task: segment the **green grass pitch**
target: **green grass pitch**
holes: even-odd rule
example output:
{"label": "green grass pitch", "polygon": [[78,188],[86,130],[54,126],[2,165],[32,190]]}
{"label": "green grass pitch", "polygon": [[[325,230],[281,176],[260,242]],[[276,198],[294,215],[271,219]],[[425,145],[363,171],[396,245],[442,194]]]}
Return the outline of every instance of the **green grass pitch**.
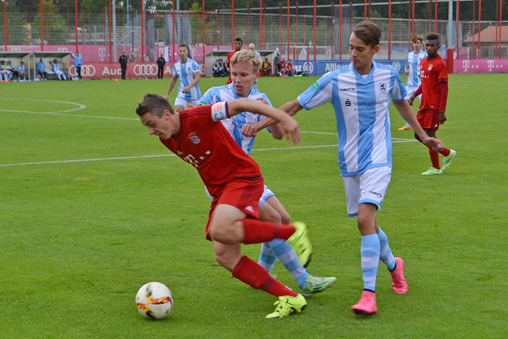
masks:
{"label": "green grass pitch", "polygon": [[[507,253],[507,119],[506,105],[508,78],[505,74],[450,75],[450,91],[446,122],[437,133],[447,147],[457,150],[455,162],[443,175],[430,177],[420,175],[431,165],[426,148],[413,140],[413,132],[397,131],[404,121],[392,108],[392,127],[394,167],[391,184],[377,220],[389,236],[393,253],[405,259],[409,291],[406,296],[392,293],[389,275],[381,263],[377,283],[378,314],[367,318],[355,316],[350,309],[360,296],[362,286],[359,249],[360,238],[355,219],[346,217],[345,199],[337,163],[335,118],[330,104],[296,116],[302,131],[301,147],[272,139],[267,133],[260,133],[252,155],[261,166],[267,185],[276,193],[294,219],[307,222],[315,250],[309,274],[339,278],[332,289],[309,299],[306,311],[279,321],[268,321],[263,318],[274,309],[275,297],[244,285],[215,263],[211,244],[203,238],[209,203],[196,171],[165,149],[138,121],[134,108],[146,92],[165,93],[170,80],[149,80],[18,83],[0,83],[0,298],[1,302],[0,337],[13,338],[253,338],[328,337],[425,338],[504,337],[507,333],[508,306]],[[150,322],[137,314],[134,299],[139,286],[153,280],[165,283],[173,292],[175,304],[171,314],[163,321]],[[275,107],[295,98],[317,78],[260,78],[258,89],[267,93]],[[298,291],[298,285],[279,262],[273,270],[284,284]],[[202,93],[211,86],[224,84],[225,79],[201,79]],[[244,252],[256,261],[260,245],[243,246]]]}

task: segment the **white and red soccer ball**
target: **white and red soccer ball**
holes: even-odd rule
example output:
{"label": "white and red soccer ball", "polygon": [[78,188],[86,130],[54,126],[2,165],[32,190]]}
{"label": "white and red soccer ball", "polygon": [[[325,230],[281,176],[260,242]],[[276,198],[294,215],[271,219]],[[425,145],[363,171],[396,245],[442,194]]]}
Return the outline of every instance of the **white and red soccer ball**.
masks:
{"label": "white and red soccer ball", "polygon": [[136,294],[136,303],[137,309],[141,315],[151,320],[157,320],[166,317],[171,311],[173,304],[173,298],[170,289],[165,285],[159,282],[149,282],[141,287]]}

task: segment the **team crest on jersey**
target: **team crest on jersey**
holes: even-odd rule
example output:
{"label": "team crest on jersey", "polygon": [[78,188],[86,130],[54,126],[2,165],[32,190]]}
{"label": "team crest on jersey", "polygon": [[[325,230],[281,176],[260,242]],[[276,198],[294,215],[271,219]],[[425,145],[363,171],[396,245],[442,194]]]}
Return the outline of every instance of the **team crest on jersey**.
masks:
{"label": "team crest on jersey", "polygon": [[200,136],[198,136],[193,132],[191,133],[190,133],[188,137],[191,141],[192,142],[195,144],[199,144],[201,141],[199,137]]}
{"label": "team crest on jersey", "polygon": [[428,71],[431,71],[433,67],[433,66],[431,63],[428,68]]}
{"label": "team crest on jersey", "polygon": [[381,84],[380,82],[380,89],[381,93],[386,93],[387,89],[386,87],[386,83],[382,82]]}

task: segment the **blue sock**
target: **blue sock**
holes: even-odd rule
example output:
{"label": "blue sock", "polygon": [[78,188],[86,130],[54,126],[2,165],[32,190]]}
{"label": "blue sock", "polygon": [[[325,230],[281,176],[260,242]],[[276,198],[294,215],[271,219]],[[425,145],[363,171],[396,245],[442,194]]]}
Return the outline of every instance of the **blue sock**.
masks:
{"label": "blue sock", "polygon": [[306,270],[301,264],[293,248],[285,241],[281,239],[275,239],[268,243],[270,247],[279,260],[284,266],[293,276],[297,281],[300,288],[304,288],[306,279],[309,275]]}
{"label": "blue sock", "polygon": [[361,239],[361,264],[363,275],[364,285],[364,289],[370,291],[375,292],[375,288],[377,275],[377,271],[379,263],[380,246],[379,239],[377,234],[370,234],[372,235],[362,236]]}
{"label": "blue sock", "polygon": [[388,244],[388,239],[386,235],[383,230],[379,227],[379,231],[378,235],[380,246],[380,259],[387,267],[389,271],[391,271],[395,269],[396,265],[395,259],[390,248]]}
{"label": "blue sock", "polygon": [[266,243],[262,243],[259,259],[258,260],[258,264],[262,267],[269,273],[270,273],[277,259],[275,255],[271,249],[268,243],[264,242]]}

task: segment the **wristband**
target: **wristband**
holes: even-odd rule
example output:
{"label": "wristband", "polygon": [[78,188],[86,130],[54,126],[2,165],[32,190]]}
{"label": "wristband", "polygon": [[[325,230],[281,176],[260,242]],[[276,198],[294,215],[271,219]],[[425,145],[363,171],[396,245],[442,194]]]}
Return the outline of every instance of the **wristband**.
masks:
{"label": "wristband", "polygon": [[226,102],[219,102],[214,104],[213,104],[211,108],[211,116],[213,121],[217,121],[229,118],[228,114],[227,113],[227,107]]}

